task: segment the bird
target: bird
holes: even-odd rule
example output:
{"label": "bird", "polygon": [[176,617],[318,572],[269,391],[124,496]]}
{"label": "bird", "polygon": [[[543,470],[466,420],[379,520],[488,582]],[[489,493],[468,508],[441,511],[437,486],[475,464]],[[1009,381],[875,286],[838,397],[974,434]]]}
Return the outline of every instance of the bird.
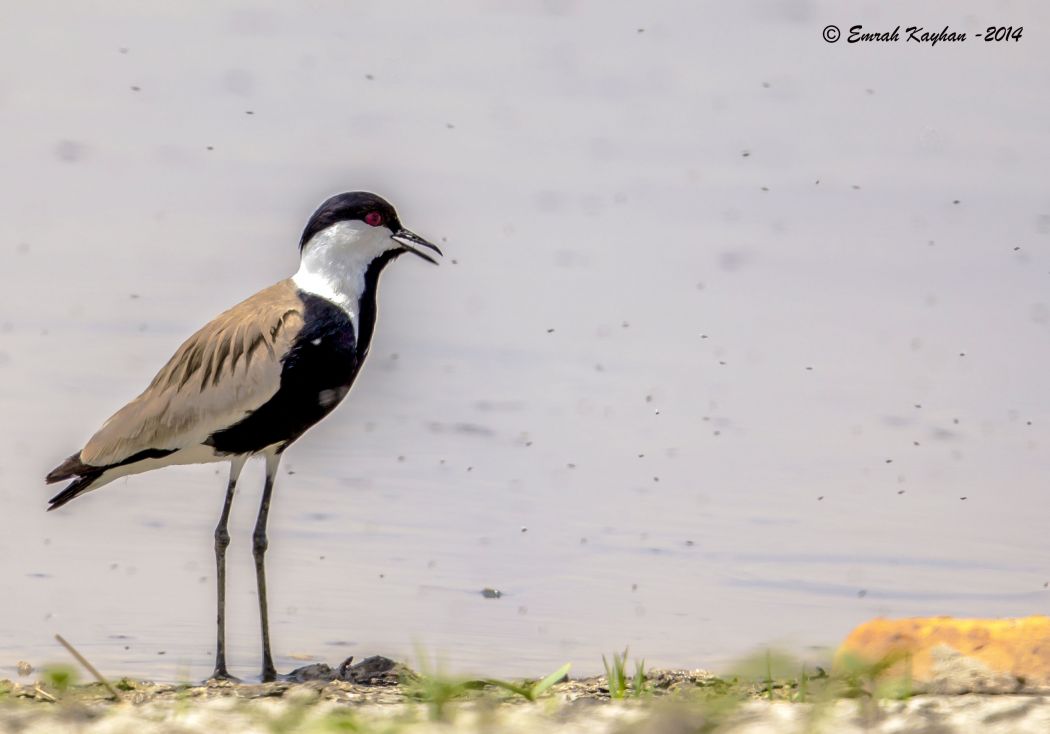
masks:
{"label": "bird", "polygon": [[293,276],[262,290],[214,318],[185,341],[141,393],[109,418],[77,453],[70,456],[46,476],[47,484],[73,480],[49,500],[49,512],[118,478],[179,464],[229,462],[229,477],[214,540],[217,586],[217,623],[214,679],[235,680],[227,668],[225,642],[226,550],[230,541],[228,521],[238,479],[247,460],[255,455],[265,459],[265,481],[252,544],[257,584],[262,642],[262,682],[277,680],[270,644],[264,559],[268,547],[267,520],[279,464],[286,449],[345,399],[369,351],[377,316],[377,290],[382,270],[401,255],[409,252],[436,265],[441,249],[402,226],[393,205],[376,194],[360,191],[338,194],[324,201],[309,219],[299,240],[300,266]]}

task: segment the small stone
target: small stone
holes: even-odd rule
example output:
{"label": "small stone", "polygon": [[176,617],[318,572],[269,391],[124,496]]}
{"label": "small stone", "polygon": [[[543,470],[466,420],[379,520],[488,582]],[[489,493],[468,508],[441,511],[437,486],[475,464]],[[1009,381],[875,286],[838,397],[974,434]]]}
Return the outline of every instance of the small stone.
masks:
{"label": "small stone", "polygon": [[292,682],[303,683],[311,681],[330,681],[336,679],[336,674],[328,664],[324,663],[313,663],[296,669],[292,671],[287,675],[287,679]]}
{"label": "small stone", "polygon": [[389,686],[398,684],[403,674],[410,674],[409,670],[404,666],[391,659],[377,655],[368,657],[356,664],[351,665],[354,658],[350,657],[339,666],[337,676],[339,680],[365,685]]}
{"label": "small stone", "polygon": [[497,599],[503,597],[503,592],[497,589],[487,587],[481,590],[482,596],[487,599]]}

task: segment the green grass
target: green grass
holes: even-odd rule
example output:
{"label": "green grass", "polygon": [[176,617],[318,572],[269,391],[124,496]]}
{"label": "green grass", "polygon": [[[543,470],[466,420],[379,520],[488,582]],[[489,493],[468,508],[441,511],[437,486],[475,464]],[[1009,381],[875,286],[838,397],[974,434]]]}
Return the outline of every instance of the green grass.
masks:
{"label": "green grass", "polygon": [[[411,704],[400,709],[388,709],[382,716],[353,706],[319,707],[314,704],[320,697],[305,688],[290,694],[279,709],[243,704],[230,708],[231,714],[249,718],[259,730],[274,734],[412,734],[436,726],[441,729],[470,722],[492,722],[489,731],[500,731],[500,724],[515,712],[540,726],[558,707],[556,702],[567,694],[603,699],[606,691],[612,700],[644,699],[645,731],[720,732],[727,722],[737,721],[744,703],[757,699],[807,704],[807,731],[821,732],[821,719],[829,714],[838,700],[855,698],[860,711],[873,716],[881,699],[901,699],[915,694],[908,679],[887,680],[887,673],[898,673],[897,665],[908,662],[899,655],[873,663],[841,660],[834,674],[772,650],[762,651],[735,665],[732,674],[720,677],[647,670],[645,659],[632,659],[628,648],[601,659],[606,674],[566,688],[557,685],[567,679],[571,664],[567,663],[542,678],[521,680],[464,677],[445,673],[420,651],[417,674],[406,668],[398,690]],[[34,696],[32,686],[0,682],[0,706],[43,705],[56,711],[103,703],[101,684],[77,685],[75,670],[67,665],[42,668],[36,690],[48,696]],[[190,685],[166,687],[175,724],[198,713],[198,691]],[[114,684],[118,690],[148,693],[151,686],[123,678]],[[509,707],[503,705],[514,701],[530,704],[546,701],[548,705]],[[470,702],[465,711],[458,703]],[[627,725],[622,734],[635,731]]]}
{"label": "green grass", "polygon": [[477,690],[468,679],[448,675],[436,668],[431,667],[429,660],[422,651],[417,651],[420,671],[415,674],[407,673],[402,676],[401,684],[404,692],[408,698],[425,704],[433,721],[444,721],[448,719],[448,706],[452,701],[464,697],[472,690]]}
{"label": "green grass", "polygon": [[621,700],[626,698],[629,694],[634,697],[642,697],[650,692],[647,682],[644,659],[635,662],[635,672],[633,677],[628,680],[627,671],[627,664],[629,649],[625,648],[623,653],[612,653],[612,663],[603,654],[602,659],[606,674],[607,686],[610,698],[614,700]]}
{"label": "green grass", "polygon": [[566,663],[562,667],[535,683],[524,682],[520,684],[498,679],[484,679],[484,683],[510,692],[521,696],[530,702],[534,702],[545,692],[557,683],[567,678],[568,673],[571,668],[571,663]]}
{"label": "green grass", "polygon": [[66,665],[52,665],[43,670],[41,682],[52,692],[60,696],[65,693],[73,686],[77,684],[77,679],[76,670],[70,666]]}
{"label": "green grass", "polygon": [[627,689],[626,666],[626,661],[629,649],[625,648],[623,653],[613,653],[611,665],[603,654],[602,660],[606,673],[607,686],[611,700],[619,700],[625,698]]}
{"label": "green grass", "polygon": [[[904,700],[916,694],[911,679],[911,657],[905,653],[890,653],[880,660],[872,663],[848,656],[843,657],[840,663],[841,670],[838,676],[843,688],[841,695],[854,698],[881,698]],[[903,663],[904,674],[902,677],[886,677],[887,671]]]}
{"label": "green grass", "polygon": [[645,670],[645,660],[635,662],[635,674],[632,683],[632,689],[635,697],[641,697],[650,693],[647,683],[647,676]]}
{"label": "green grass", "polygon": [[554,685],[566,678],[572,663],[567,663],[540,680],[515,682],[496,678],[473,679],[445,674],[439,667],[432,666],[429,659],[423,651],[417,650],[420,672],[403,677],[402,685],[407,697],[427,705],[432,721],[444,721],[448,719],[448,706],[454,701],[471,696],[480,696],[489,688],[501,690],[523,698],[530,702],[535,702]]}

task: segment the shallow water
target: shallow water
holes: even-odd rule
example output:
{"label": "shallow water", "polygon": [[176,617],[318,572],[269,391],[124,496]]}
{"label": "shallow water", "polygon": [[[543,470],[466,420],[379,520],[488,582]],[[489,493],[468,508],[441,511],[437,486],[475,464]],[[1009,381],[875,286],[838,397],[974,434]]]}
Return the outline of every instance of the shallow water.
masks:
{"label": "shallow water", "polygon": [[[844,15],[833,2],[655,4],[554,1],[493,4],[384,3],[381,9],[317,1],[298,14],[277,3],[225,3],[208,15],[115,2],[96,12],[60,3],[12,6],[0,31],[0,152],[0,416],[0,596],[0,674],[12,675],[16,660],[65,660],[51,636],[59,631],[108,674],[200,679],[211,670],[214,620],[212,532],[223,497],[224,467],[182,467],[120,481],[48,515],[42,477],[148,381],[177,344],[213,314],[294,270],[299,230],[315,204],[334,191],[367,187],[393,199],[406,225],[445,247],[441,268],[403,259],[386,273],[373,354],[346,404],[289,450],[271,514],[270,605],[278,668],[378,653],[413,658],[417,647],[454,670],[533,675],[571,660],[582,674],[625,644],[653,666],[718,667],[767,643],[814,655],[872,614],[1012,615],[1044,612],[1048,600],[1047,522],[1050,196],[1047,186],[1050,63],[1037,34],[1050,26],[1043,3],[944,3],[915,16],[905,3],[873,3]],[[230,602],[232,671],[253,675],[259,657],[250,540],[262,469],[251,464],[233,512]],[[878,28],[916,22],[977,32],[992,24],[1024,24],[1028,35],[1013,44],[830,46],[819,35],[829,22]]]}

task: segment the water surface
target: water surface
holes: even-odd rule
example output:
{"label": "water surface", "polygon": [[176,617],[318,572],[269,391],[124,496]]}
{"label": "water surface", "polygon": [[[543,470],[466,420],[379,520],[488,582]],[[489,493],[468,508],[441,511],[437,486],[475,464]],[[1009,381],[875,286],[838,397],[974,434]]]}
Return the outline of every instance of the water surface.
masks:
{"label": "water surface", "polygon": [[[768,643],[804,653],[834,645],[852,626],[875,614],[1019,615],[1046,611],[1050,340],[1049,64],[1040,36],[1050,25],[1043,3],[936,3],[868,3],[845,12],[835,3],[600,3],[557,1],[458,4],[220,3],[205,11],[114,2],[101,9],[55,2],[10,7],[0,33],[0,143],[5,173],[0,178],[0,596],[0,669],[66,658],[51,637],[59,631],[108,674],[197,679],[211,671],[214,621],[212,531],[223,499],[224,467],[181,467],[119,481],[47,515],[44,475],[145,384],[181,341],[212,315],[296,269],[298,232],[316,203],[337,190],[372,189],[394,200],[405,224],[446,249],[441,268],[401,260],[385,274],[373,354],[345,405],[288,451],[271,513],[271,620],[279,668],[377,653],[412,658],[417,645],[452,669],[498,675],[535,675],[571,660],[581,674],[599,669],[600,655],[627,646],[654,666],[717,667]],[[246,469],[231,525],[231,670],[255,674],[259,652],[249,537],[262,483],[260,465]],[[975,34],[991,23],[1026,26],[1017,44],[829,46],[819,34],[830,23],[951,25]]]}

